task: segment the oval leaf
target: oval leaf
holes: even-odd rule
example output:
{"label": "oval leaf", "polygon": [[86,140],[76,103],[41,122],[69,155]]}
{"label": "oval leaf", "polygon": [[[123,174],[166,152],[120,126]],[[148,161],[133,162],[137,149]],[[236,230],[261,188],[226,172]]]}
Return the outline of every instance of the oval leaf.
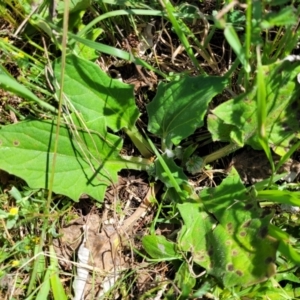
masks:
{"label": "oval leaf", "polygon": [[164,236],[159,236],[151,235],[149,236],[145,236],[142,241],[144,247],[146,251],[152,258],[162,260],[178,259],[181,256],[177,253],[176,248],[176,244],[167,240]]}
{"label": "oval leaf", "polygon": [[199,76],[197,77],[185,77],[177,81],[165,84],[164,82],[160,84],[156,95],[152,102],[147,106],[147,110],[149,117],[149,121],[148,130],[153,133],[161,137],[166,145],[170,147],[171,143],[176,145],[180,143],[180,141],[193,133],[195,129],[202,126],[204,117],[207,111],[208,105],[214,96],[223,90],[227,81],[223,78],[219,77],[209,77]]}
{"label": "oval leaf", "polygon": [[[64,81],[64,93],[66,97],[72,104],[78,112],[82,114],[85,121],[93,121],[99,119],[99,117],[105,117],[106,125],[114,131],[117,131],[123,128],[132,128],[134,125],[139,115],[139,112],[135,105],[133,90],[133,86],[123,83],[118,80],[112,79],[95,64],[87,60],[71,55],[66,58]],[[61,73],[61,61],[57,60],[55,64],[55,73],[58,83]],[[94,130],[98,130],[95,126]]]}
{"label": "oval leaf", "polygon": [[[58,144],[57,159],[55,169],[55,174],[53,186],[53,191],[60,194],[66,195],[76,201],[79,199],[80,195],[84,193],[89,195],[100,201],[103,199],[106,187],[112,183],[117,181],[117,172],[126,165],[120,158],[118,154],[122,146],[122,140],[118,137],[106,132],[104,119],[103,118],[98,121],[98,133],[87,132],[79,128],[71,130],[68,126],[61,126]],[[55,123],[47,121],[29,121],[3,127],[0,131],[0,168],[6,171],[22,178],[33,188],[49,188],[54,153]]]}

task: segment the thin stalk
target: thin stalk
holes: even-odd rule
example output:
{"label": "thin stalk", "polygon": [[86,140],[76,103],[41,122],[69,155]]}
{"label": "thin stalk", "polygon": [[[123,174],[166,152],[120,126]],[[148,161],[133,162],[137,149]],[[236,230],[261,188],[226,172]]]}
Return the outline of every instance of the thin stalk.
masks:
{"label": "thin stalk", "polygon": [[[50,210],[50,205],[52,201],[52,192],[54,180],[57,155],[59,134],[61,121],[62,109],[63,90],[64,82],[64,75],[66,55],[67,35],[68,30],[69,8],[69,0],[65,0],[65,4],[63,22],[62,52],[62,66],[60,82],[60,88],[58,108],[58,113],[56,127],[56,131],[54,145],[54,149],[52,165],[50,179],[48,189],[48,195],[45,207],[43,213],[45,217],[42,229],[41,237],[39,246],[39,250],[42,251],[46,237],[47,231],[48,231]],[[32,271],[30,283],[27,292],[29,296],[33,289],[34,283],[36,282],[36,278],[39,265],[39,261],[37,258],[34,262],[33,271]]]}
{"label": "thin stalk", "polygon": [[[27,290],[26,295],[26,297],[29,297],[32,292],[34,288],[40,267],[40,257],[39,255],[35,258],[32,270],[30,275],[30,279]],[[39,244],[35,246],[35,250],[34,253],[41,253],[43,249],[44,244],[44,240],[41,237]],[[46,231],[47,233],[46,227],[45,229],[43,225],[41,236],[46,236]],[[45,219],[45,220],[48,219],[48,215]]]}
{"label": "thin stalk", "polygon": [[272,43],[273,45],[272,49],[274,52],[272,58],[276,59],[281,58],[281,59],[285,57],[291,53],[296,46],[298,39],[295,32],[294,31],[290,25],[289,27],[284,30],[281,27],[276,34],[276,39],[277,37],[276,45],[273,41]]}
{"label": "thin stalk", "polygon": [[[246,20],[246,31],[245,50],[245,59],[247,64],[249,64],[250,59],[251,55],[250,50],[251,52],[251,36],[252,26],[251,28],[252,22],[252,0],[247,0]],[[245,72],[244,85],[246,91],[248,91],[249,85],[250,72]]]}
{"label": "thin stalk", "polygon": [[[127,10],[123,9],[121,10],[117,10],[105,13],[99,16],[92,21],[88,24],[80,31],[78,32],[78,36],[85,36],[85,34],[95,26],[99,22],[105,20],[105,19],[123,15],[130,15],[128,16],[137,15],[141,15],[157,17],[165,17],[167,16],[163,11],[159,10],[138,9],[129,9]],[[174,13],[174,16],[179,18],[183,16],[183,14],[179,13]],[[207,17],[207,19],[212,19],[209,17]]]}
{"label": "thin stalk", "polygon": [[275,171],[276,173],[280,168],[291,156],[298,148],[299,150],[300,145],[300,141],[298,141],[298,142],[294,144],[284,156],[282,156],[280,160],[276,166]]}
{"label": "thin stalk", "polygon": [[[160,215],[162,208],[163,204],[163,200],[162,202],[160,202],[157,208],[156,214],[153,221],[151,222],[150,229],[150,233],[151,235],[155,235],[155,227],[158,221],[158,219]],[[165,194],[164,197],[166,196]]]}
{"label": "thin stalk", "polygon": [[59,93],[58,112],[57,117],[55,137],[54,144],[53,157],[51,173],[49,184],[49,190],[46,209],[49,214],[50,204],[52,200],[52,192],[54,181],[57,156],[59,133],[61,124],[62,108],[64,85],[64,79],[66,60],[67,39],[68,31],[69,9],[69,0],[66,0],[65,3],[63,21],[63,27],[62,48],[61,69],[60,88]]}
{"label": "thin stalk", "polygon": [[158,16],[162,16],[165,14],[161,11],[159,10],[155,10],[135,9],[131,9],[129,10],[119,10],[108,12],[96,18],[88,24],[80,31],[79,30],[78,36],[81,37],[83,36],[90,30],[99,22],[104,20],[105,19],[123,15],[139,15]]}
{"label": "thin stalk", "polygon": [[26,119],[20,112],[10,105],[6,105],[5,108],[6,110],[10,110],[18,117],[19,117],[20,120],[24,120]]}
{"label": "thin stalk", "polygon": [[240,61],[237,57],[234,62],[230,67],[230,68],[224,76],[225,77],[230,78],[233,73],[237,68],[240,64]]}
{"label": "thin stalk", "polygon": [[134,56],[133,55],[133,54],[123,50],[104,44],[92,41],[79,37],[75,34],[69,33],[68,36],[81,43],[91,48],[99,51],[103,53],[111,55],[125,60],[133,62],[138,65],[140,65],[151,71],[152,71],[166,79],[167,79],[168,75],[164,74],[164,73],[157,69],[156,69],[149,64],[143,60]]}
{"label": "thin stalk", "polygon": [[166,10],[167,14],[168,17],[177,35],[185,49],[189,57],[200,74],[205,74],[204,70],[200,67],[199,63],[196,58],[193,51],[191,46],[185,34],[182,29],[182,26],[180,26],[176,19],[174,14],[175,10],[170,1],[166,0],[161,0]]}
{"label": "thin stalk", "polygon": [[[31,81],[27,81],[23,80],[25,86],[31,88],[31,90],[34,90],[50,97],[51,97],[54,95],[51,93],[47,90],[39,86],[37,86],[36,82],[35,84],[30,82]],[[46,101],[45,103],[47,103]]]}
{"label": "thin stalk", "polygon": [[210,27],[211,29],[205,40],[203,44],[203,48],[205,49],[208,45],[208,44],[211,40],[215,32],[216,28],[216,27],[217,26],[213,25]]}
{"label": "thin stalk", "polygon": [[203,158],[205,164],[209,163],[216,160],[226,156],[231,153],[241,148],[241,147],[236,144],[231,143],[231,144],[228,145],[208,155]]}
{"label": "thin stalk", "polygon": [[124,164],[125,162],[126,168],[136,170],[144,171],[148,171],[149,167],[153,164],[153,161],[145,158],[137,157],[130,156],[120,155],[122,159]]}
{"label": "thin stalk", "polygon": [[[34,46],[34,47],[42,52],[46,50],[45,49],[36,43],[27,35],[26,36],[27,40],[30,45]],[[42,57],[40,57],[41,59],[42,59]],[[43,56],[43,60],[44,58]]]}
{"label": "thin stalk", "polygon": [[269,161],[272,169],[272,174],[270,180],[270,184],[273,179],[273,175],[275,172],[275,167],[272,155],[269,147],[268,138],[266,134],[267,107],[266,98],[267,97],[266,86],[264,78],[264,74],[261,62],[261,56],[259,47],[258,46],[256,51],[257,57],[257,83],[256,81],[257,89],[257,120],[258,130],[257,132],[258,136],[258,140],[260,144],[264,150]]}
{"label": "thin stalk", "polygon": [[162,157],[159,152],[156,148],[155,146],[150,139],[146,136],[147,140],[156,156],[169,179],[172,184],[173,187],[180,196],[182,193],[182,191],[178,183],[174,177],[173,177],[172,173]]}
{"label": "thin stalk", "polygon": [[148,158],[152,157],[153,156],[153,152],[151,151],[151,147],[148,142],[141,134],[135,126],[132,130],[125,128],[123,129],[125,133],[126,133],[138,150],[139,150],[143,157]]}

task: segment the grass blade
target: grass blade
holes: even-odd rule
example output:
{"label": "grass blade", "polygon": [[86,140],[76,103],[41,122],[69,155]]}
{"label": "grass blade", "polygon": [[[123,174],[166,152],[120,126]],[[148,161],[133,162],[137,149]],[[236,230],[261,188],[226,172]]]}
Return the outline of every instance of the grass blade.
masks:
{"label": "grass blade", "polygon": [[34,94],[23,85],[19,83],[19,82],[9,75],[1,68],[0,71],[0,88],[1,88],[14,94],[20,97],[36,103],[42,108],[46,109],[55,113],[58,111],[54,108],[54,107],[47,103],[41,100]]}
{"label": "grass blade", "polygon": [[237,34],[235,30],[232,25],[228,24],[227,24],[224,30],[224,35],[227,41],[232,48],[235,53],[240,61],[244,67],[245,70],[248,74],[251,70],[251,68],[248,61],[247,60],[246,56]]}
{"label": "grass blade", "polygon": [[[271,152],[268,143],[268,138],[266,135],[266,120],[267,116],[266,91],[266,86],[264,78],[264,73],[262,67],[260,54],[259,47],[257,47],[257,103],[257,123],[258,135],[258,139],[261,145],[264,150],[271,165],[272,173],[276,172]],[[272,183],[272,175],[269,182]]]}
{"label": "grass blade", "polygon": [[183,30],[182,31],[182,27],[186,27],[182,20],[180,21],[181,25],[176,19],[174,14],[175,10],[170,1],[168,0],[163,0],[164,5],[169,19],[172,24],[175,31],[186,51],[188,55],[192,61],[195,67],[198,71],[201,74],[205,74],[204,70],[201,68],[194,54],[191,46]]}
{"label": "grass blade", "polygon": [[53,247],[52,244],[49,248],[50,252],[50,265],[49,269],[51,270],[50,282],[51,284],[51,289],[55,300],[67,300],[67,297],[65,293],[64,288],[58,274],[59,274],[59,272],[58,261]]}

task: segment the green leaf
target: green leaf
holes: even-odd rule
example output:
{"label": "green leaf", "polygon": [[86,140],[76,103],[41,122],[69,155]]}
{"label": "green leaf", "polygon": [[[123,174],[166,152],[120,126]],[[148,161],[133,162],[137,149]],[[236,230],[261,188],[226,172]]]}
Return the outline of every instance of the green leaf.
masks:
{"label": "green leaf", "polygon": [[[59,139],[53,191],[57,193],[64,194],[77,201],[81,194],[85,193],[102,202],[106,187],[117,180],[117,172],[122,168],[126,168],[126,163],[120,158],[118,154],[122,146],[122,140],[118,137],[106,132],[105,123],[104,119],[99,118],[97,125],[98,132],[89,132],[79,128],[75,131],[65,125],[61,126]],[[47,121],[29,121],[7,126],[0,129],[0,168],[8,172],[16,175],[22,178],[33,188],[48,188],[52,165],[56,123]]]}
{"label": "green leaf", "polygon": [[[170,173],[173,178],[173,180],[174,178],[180,187],[183,184],[188,182],[188,178],[187,177],[184,173],[182,168],[176,165],[176,164],[173,159],[168,157],[164,154],[162,157],[165,163],[169,169],[171,173]],[[174,187],[173,183],[169,177],[166,171],[163,167],[158,159],[155,162],[155,167],[156,177],[163,182],[166,186],[167,187]]]}
{"label": "green leaf", "polygon": [[[69,4],[69,9],[70,13],[74,13],[79,11],[83,11],[85,10],[91,6],[91,0],[71,0]],[[57,8],[56,7],[58,14],[63,14],[65,6],[65,1],[58,1]]]}
{"label": "green leaf", "polygon": [[144,248],[146,251],[152,258],[162,260],[172,260],[180,258],[181,256],[177,253],[176,248],[176,244],[167,240],[164,236],[148,235],[150,236],[145,236],[142,241]]}
{"label": "green leaf", "polygon": [[[240,180],[236,170],[232,169],[231,174],[223,181],[219,187],[203,190],[200,196],[204,204],[210,215],[201,210],[201,204],[184,203],[177,206],[184,221],[184,225],[179,236],[179,246],[181,250],[191,252],[193,260],[200,265],[207,269],[208,274],[215,276],[226,287],[231,287],[237,285],[247,286],[267,279],[275,273],[275,257],[277,246],[277,242],[268,236],[268,227],[272,214],[261,210],[255,200],[248,200],[248,195]],[[215,216],[217,223],[211,216]]]}
{"label": "green leaf", "polygon": [[243,200],[247,198],[247,190],[242,183],[238,174],[236,170],[233,167],[231,171],[228,175],[217,188],[212,188],[203,190],[200,197],[204,202],[205,206],[208,211],[212,211],[218,220],[222,217],[224,213],[228,208],[228,203],[232,204],[236,202],[233,201],[240,201],[237,199]]}
{"label": "green leaf", "polygon": [[300,263],[300,255],[299,251],[295,248],[294,249],[293,244],[295,244],[295,242],[291,236],[287,233],[274,225],[270,224],[269,229],[270,235],[280,241],[279,244],[278,249],[281,253],[283,255],[291,261],[299,265]]}
{"label": "green leaf", "polygon": [[[263,67],[265,79],[266,91],[267,116],[265,126],[266,134],[269,144],[277,153],[282,155],[286,150],[291,140],[297,136],[300,128],[299,127],[298,117],[300,110],[298,103],[294,102],[299,98],[300,92],[300,86],[297,80],[297,76],[300,71],[300,67],[298,63],[287,61],[282,62]],[[234,99],[227,101],[216,108],[212,112],[208,117],[208,129],[212,134],[213,140],[232,142],[241,146],[244,144],[249,144],[255,149],[262,149],[258,139],[258,127],[256,111],[257,111],[256,94],[256,89],[252,91],[238,96]]]}
{"label": "green leaf", "polygon": [[283,281],[292,281],[290,282],[300,283],[300,279],[294,274],[289,272],[289,271],[281,273],[280,273],[276,275],[276,279],[278,282]]}
{"label": "green leaf", "polygon": [[173,159],[164,154],[157,158],[155,162],[154,161],[156,178],[163,182],[167,188],[167,192],[166,196],[174,201],[180,202],[184,201],[188,198],[189,194],[188,190],[185,188],[189,186],[188,180],[181,167],[177,166]]}
{"label": "green leaf", "polygon": [[148,130],[162,138],[164,144],[170,147],[172,143],[176,145],[180,143],[180,141],[192,134],[195,130],[197,128],[202,126],[204,117],[206,114],[209,103],[215,95],[221,92],[224,88],[227,82],[224,78],[218,77],[209,77],[199,76],[197,77],[184,77],[178,81],[176,81],[169,83],[160,83],[156,96],[151,103],[147,105],[147,110],[149,118]]}
{"label": "green leaf", "polygon": [[[80,57],[84,58],[90,61],[95,61],[99,56],[99,55],[96,50],[93,49],[85,45],[78,43],[76,45],[76,51]],[[98,37],[103,31],[103,29],[99,28],[95,28],[88,32],[87,34],[88,35],[84,37],[87,38],[94,41],[94,40],[98,38]]]}
{"label": "green leaf", "polygon": [[54,300],[67,300],[67,296],[61,280],[59,277],[59,269],[58,260],[52,244],[49,248],[50,252],[50,264],[49,268],[51,272],[50,276],[51,290],[53,294]]}
{"label": "green leaf", "polygon": [[208,247],[206,250],[206,236],[211,233],[213,226],[215,222],[212,217],[202,210],[202,205],[198,203],[185,203],[183,204],[178,204],[178,209],[182,217],[184,224],[181,230],[178,238],[178,242],[179,248],[183,251],[187,251],[191,252],[194,261],[201,265],[203,260],[203,262],[208,260]]}
{"label": "green leaf", "polygon": [[300,206],[300,197],[299,193],[297,193],[287,190],[279,191],[281,190],[263,190],[257,192],[257,197],[261,200],[267,201],[284,204],[296,206]]}
{"label": "green leaf", "polygon": [[275,26],[285,26],[296,25],[298,20],[298,17],[295,11],[294,7],[288,6],[287,6],[275,12],[270,12],[266,15],[264,20],[262,21],[261,25],[263,29],[268,29]]}
{"label": "green leaf", "polygon": [[251,70],[251,68],[246,58],[245,51],[241,44],[238,36],[234,28],[231,24],[227,24],[224,30],[224,35],[227,41],[232,48],[235,53],[240,61],[243,65],[245,69],[245,70],[248,74]]}
{"label": "green leaf", "polygon": [[274,282],[272,284],[271,280],[269,284],[266,283],[261,286],[255,287],[257,288],[252,288],[248,294],[243,298],[248,299],[257,299],[266,300],[270,299],[275,300],[289,300],[295,299],[299,298],[294,296],[296,296],[294,290],[292,287],[288,287],[288,284],[284,284],[284,285],[283,289],[282,287],[278,288],[278,283]]}
{"label": "green leaf", "polygon": [[[76,110],[80,112],[85,120],[94,121],[104,116],[107,126],[116,132],[123,128],[133,128],[139,115],[139,112],[135,105],[133,90],[133,86],[121,82],[111,78],[94,63],[70,54],[66,60],[64,83],[64,93],[66,97],[72,104]],[[55,64],[55,75],[58,82],[61,74],[61,61],[57,60]],[[97,123],[94,128],[90,127],[92,129],[97,130]]]}
{"label": "green leaf", "polygon": [[18,217],[14,217],[8,216],[7,220],[6,221],[6,226],[8,230],[12,229],[16,224],[18,220]]}
{"label": "green leaf", "polygon": [[50,291],[51,286],[50,285],[50,280],[51,272],[52,272],[48,267],[46,271],[44,269],[45,265],[45,257],[42,255],[40,255],[36,258],[39,259],[43,268],[42,267],[42,272],[39,273],[41,274],[45,272],[45,274],[39,290],[37,294],[35,299],[38,300],[42,300],[47,299]]}
{"label": "green leaf", "polygon": [[[68,196],[77,202],[82,193],[90,195],[98,201],[102,201],[107,186],[117,181],[117,172],[124,168],[133,167],[137,169],[146,162],[140,161],[123,160],[119,155],[122,145],[122,139],[106,131],[106,120],[111,128],[116,131],[122,128],[133,128],[139,113],[134,103],[132,87],[112,79],[100,70],[98,66],[88,61],[70,55],[66,61],[65,91],[64,95],[68,101],[66,107],[75,112],[69,117],[65,116],[67,124],[60,127],[57,157],[53,187],[54,192]],[[49,188],[54,154],[54,144],[56,123],[47,121],[29,121],[13,125],[6,126],[0,130],[0,168],[24,179],[33,188]],[[56,76],[60,77],[60,61],[56,65]]]}
{"label": "green leaf", "polygon": [[36,102],[41,107],[48,109],[53,112],[56,112],[56,109],[47,103],[41,100],[34,94],[23,85],[21,84],[12,77],[3,66],[0,69],[0,88],[1,88],[23,98],[27,100]]}
{"label": "green leaf", "polygon": [[181,298],[178,299],[188,299],[189,296],[192,291],[192,290],[196,283],[196,279],[194,275],[191,272],[192,267],[189,268],[189,266],[187,262],[183,262],[176,273],[174,281],[175,281],[176,287],[177,285],[179,289],[181,292]]}

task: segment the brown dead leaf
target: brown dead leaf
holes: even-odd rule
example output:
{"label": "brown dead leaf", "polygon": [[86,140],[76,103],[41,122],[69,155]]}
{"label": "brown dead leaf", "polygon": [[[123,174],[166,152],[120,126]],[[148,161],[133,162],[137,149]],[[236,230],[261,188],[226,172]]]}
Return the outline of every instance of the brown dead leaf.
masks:
{"label": "brown dead leaf", "polygon": [[108,224],[107,215],[107,211],[103,211],[102,218],[96,213],[91,213],[85,217],[81,217],[72,222],[69,226],[62,228],[60,232],[63,236],[59,239],[54,241],[55,250],[58,257],[62,256],[70,263],[60,262],[64,267],[70,270],[72,267],[72,258],[75,252],[79,247],[82,242],[84,233],[83,226],[85,223],[86,233],[85,231],[86,241],[85,246],[90,252],[89,266],[93,268],[97,275],[91,274],[90,278],[85,287],[85,299],[93,299],[93,295],[101,291],[102,284],[107,276],[109,277],[117,275],[122,270],[129,268],[125,258],[122,254],[124,239],[131,239],[131,230],[141,216],[144,216],[148,208],[152,205],[151,198],[155,193],[154,188],[150,188],[139,207],[135,211],[134,213],[121,224]]}

